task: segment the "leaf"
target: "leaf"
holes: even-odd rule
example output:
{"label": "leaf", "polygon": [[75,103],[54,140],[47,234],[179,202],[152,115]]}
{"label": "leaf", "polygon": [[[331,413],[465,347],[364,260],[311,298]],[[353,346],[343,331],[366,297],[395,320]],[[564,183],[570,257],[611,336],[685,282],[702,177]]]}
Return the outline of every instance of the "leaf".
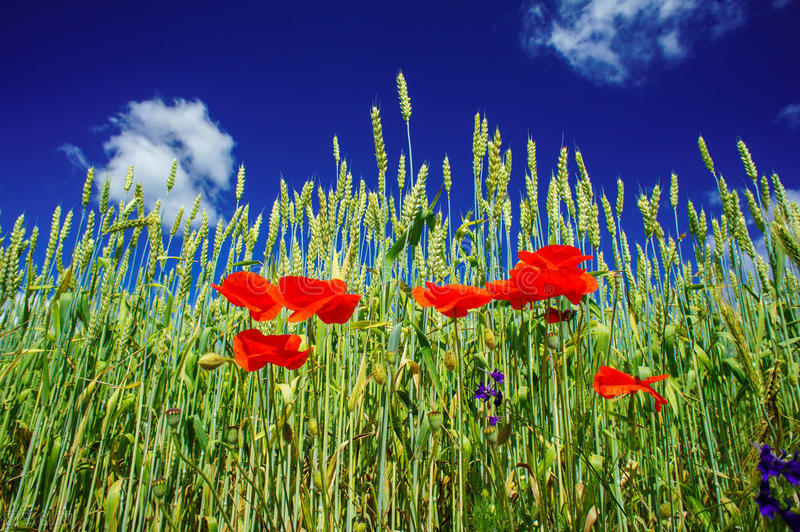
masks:
{"label": "leaf", "polygon": [[441,401],[446,401],[443,386],[439,378],[438,372],[435,364],[433,358],[430,344],[424,332],[415,324],[413,326],[417,333],[417,337],[425,366],[432,381],[435,389]]}
{"label": "leaf", "polygon": [[121,490],[123,482],[123,479],[117,479],[109,489],[104,504],[104,518],[106,525],[106,530],[110,531],[114,531],[118,530],[117,511],[119,507]]}
{"label": "leaf", "polygon": [[278,383],[277,386],[282,396],[283,400],[286,405],[290,404],[294,402],[294,395],[292,385],[285,383]]}
{"label": "leaf", "polygon": [[192,423],[190,425],[194,437],[200,449],[201,450],[205,451],[208,443],[208,439],[203,428],[202,422],[197,414],[194,414],[191,419]]}
{"label": "leaf", "polygon": [[251,266],[257,264],[262,265],[264,264],[260,261],[256,260],[245,260],[243,261],[237,262],[231,265],[233,267],[244,267]]}

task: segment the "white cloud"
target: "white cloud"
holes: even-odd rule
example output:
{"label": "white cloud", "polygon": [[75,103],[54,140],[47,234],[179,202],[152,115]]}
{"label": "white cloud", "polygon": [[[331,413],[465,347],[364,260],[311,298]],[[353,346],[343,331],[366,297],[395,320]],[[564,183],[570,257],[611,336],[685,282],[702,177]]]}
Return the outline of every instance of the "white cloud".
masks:
{"label": "white cloud", "polygon": [[[201,204],[208,212],[210,224],[220,215],[215,206],[220,193],[230,188],[234,168],[232,152],[235,143],[232,137],[211,120],[206,105],[201,101],[174,100],[170,106],[157,97],[150,100],[127,103],[126,110],[108,119],[113,129],[119,130],[102,144],[109,159],[105,165],[97,165],[95,183],[99,190],[107,174],[110,181],[110,197],[117,202],[125,196],[123,186],[129,165],[134,165],[134,181],[142,184],[146,205],[150,210],[159,198],[165,213],[164,218],[166,224],[171,224],[180,206],[190,209],[197,195],[202,193],[203,199]],[[74,164],[85,168],[88,164],[80,149],[70,145],[59,147]],[[173,159],[177,159],[178,165],[174,186],[167,196],[166,183]]]}
{"label": "white cloud", "polygon": [[523,46],[533,55],[545,50],[551,51],[568,62],[577,73],[595,82],[613,85],[622,85],[641,82],[649,69],[659,62],[675,62],[686,56],[690,50],[704,38],[715,38],[745,23],[745,0],[592,0],[550,0],[549,2],[533,1],[527,6],[521,38]]}
{"label": "white cloud", "polygon": [[800,127],[800,103],[796,103],[794,104],[787,105],[780,110],[775,118],[775,122],[782,122],[790,128],[795,128]]}
{"label": "white cloud", "polygon": [[58,147],[57,149],[65,154],[69,162],[74,166],[83,171],[86,171],[91,165],[80,148],[74,145],[66,143]]}

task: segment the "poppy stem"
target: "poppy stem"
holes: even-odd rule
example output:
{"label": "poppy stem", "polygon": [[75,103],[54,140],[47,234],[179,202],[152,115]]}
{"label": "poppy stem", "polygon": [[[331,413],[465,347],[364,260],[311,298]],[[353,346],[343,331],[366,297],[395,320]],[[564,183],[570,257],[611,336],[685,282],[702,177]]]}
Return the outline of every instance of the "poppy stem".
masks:
{"label": "poppy stem", "polygon": [[463,490],[464,486],[463,469],[463,445],[462,441],[463,437],[462,398],[463,376],[463,360],[457,324],[458,320],[454,313],[453,323],[454,327],[456,347],[459,361],[458,368],[457,395],[457,415],[459,431],[459,440],[457,443],[458,455],[458,501],[456,519],[456,530],[463,530],[463,503],[464,495]]}

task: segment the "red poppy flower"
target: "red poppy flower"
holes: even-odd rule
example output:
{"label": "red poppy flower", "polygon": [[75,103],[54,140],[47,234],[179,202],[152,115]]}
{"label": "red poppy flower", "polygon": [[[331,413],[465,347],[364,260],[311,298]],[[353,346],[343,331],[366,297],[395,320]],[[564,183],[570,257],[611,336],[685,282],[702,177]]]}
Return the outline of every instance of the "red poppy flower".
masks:
{"label": "red poppy flower", "polygon": [[582,262],[593,258],[593,256],[585,256],[576,248],[572,246],[558,245],[548,245],[534,252],[526,251],[519,251],[518,256],[520,260],[530,265],[540,269],[551,270],[560,270],[566,268],[575,267]]}
{"label": "red poppy flower", "polygon": [[251,317],[257,321],[267,321],[276,317],[280,312],[283,306],[283,300],[277,287],[259,275],[251,272],[240,271],[232,273],[225,278],[221,286],[211,284],[218,291],[233,305],[246,308],[250,311]]}
{"label": "red poppy flower", "polygon": [[315,314],[326,324],[347,322],[353,314],[360,299],[360,294],[346,294],[346,284],[340,279],[324,281],[301,276],[288,276],[280,279],[278,284],[285,306],[294,312],[287,320],[291,323],[299,322],[309,318]]}
{"label": "red poppy flower", "polygon": [[596,291],[599,287],[596,279],[584,270],[577,267],[579,263],[592,258],[581,254],[579,250],[572,246],[548,245],[535,252],[520,251],[518,255],[521,261],[515,268],[511,270],[511,275],[519,289],[537,300],[563,295],[574,304],[578,304],[582,296]]}
{"label": "red poppy flower", "polygon": [[306,342],[304,338],[298,335],[265,335],[256,329],[251,329],[240,332],[234,339],[233,346],[236,363],[247,371],[257,371],[269,363],[293,370],[300,368],[308,359],[311,349],[306,347]]}
{"label": "red poppy flower", "polygon": [[667,405],[667,400],[661,395],[656,392],[649,384],[669,378],[667,374],[650,377],[641,380],[623,372],[607,366],[601,366],[595,376],[593,386],[596,392],[603,397],[607,399],[613,398],[621,395],[634,393],[642,391],[651,395],[656,400],[655,407],[656,411],[660,412],[662,405]]}
{"label": "red poppy flower", "polygon": [[552,324],[557,323],[564,321],[568,321],[574,318],[576,314],[575,311],[570,309],[561,311],[555,308],[548,308],[545,313],[545,317],[548,323]]}
{"label": "red poppy flower", "polygon": [[[509,279],[499,280],[492,282],[486,282],[485,287],[494,300],[503,300],[508,301],[513,309],[518,310],[535,301],[546,299],[547,296],[539,297],[536,295],[520,290],[513,278]],[[541,293],[544,293],[542,289]]]}
{"label": "red poppy flower", "polygon": [[412,290],[412,294],[419,305],[423,307],[435,307],[437,311],[451,318],[465,317],[470,309],[481,307],[491,301],[492,297],[487,290],[471,286],[459,284],[451,284],[443,286],[438,286],[430,282],[426,282],[427,289],[418,286]]}

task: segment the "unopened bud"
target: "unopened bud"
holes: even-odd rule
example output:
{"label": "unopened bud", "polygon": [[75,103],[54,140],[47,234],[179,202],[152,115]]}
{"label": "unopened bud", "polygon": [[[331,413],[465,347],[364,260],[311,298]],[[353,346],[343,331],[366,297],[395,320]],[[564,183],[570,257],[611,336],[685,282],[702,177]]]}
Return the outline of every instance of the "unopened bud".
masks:
{"label": "unopened bud", "polygon": [[238,444],[239,440],[239,429],[238,425],[234,425],[226,427],[224,435],[225,442],[230,445],[234,445]]}
{"label": "unopened bud", "polygon": [[310,432],[312,436],[317,436],[317,435],[319,431],[318,424],[315,418],[314,419],[313,417],[309,419],[308,426],[309,432]]}
{"label": "unopened bud", "polygon": [[427,416],[429,425],[431,429],[434,433],[438,433],[442,426],[443,422],[443,414],[438,411],[430,411]]}
{"label": "unopened bud", "polygon": [[452,371],[455,369],[457,362],[455,353],[451,350],[447,350],[445,354],[444,361],[445,366],[448,371]]}
{"label": "unopened bud", "polygon": [[528,397],[529,390],[527,386],[521,386],[517,389],[516,393],[517,401],[522,402],[527,401]]}
{"label": "unopened bud", "polygon": [[288,421],[283,424],[282,430],[282,434],[284,441],[288,444],[292,443],[293,437],[293,429]]}
{"label": "unopened bud", "polygon": [[383,385],[386,382],[387,374],[385,366],[380,362],[376,362],[373,366],[373,370],[372,374],[374,379],[379,385]]}
{"label": "unopened bud", "polygon": [[316,470],[315,470],[312,475],[313,479],[313,483],[315,487],[318,491],[322,491],[323,487],[322,477],[320,471]]}
{"label": "unopened bud", "polygon": [[511,433],[511,424],[506,422],[497,432],[497,444],[500,445],[505,444],[509,440]]}
{"label": "unopened bud", "polygon": [[210,352],[205,354],[200,357],[198,363],[201,368],[207,371],[211,371],[219,367],[227,362],[227,359],[218,354],[213,352]]}
{"label": "unopened bud", "polygon": [[494,350],[497,344],[495,335],[491,329],[485,328],[483,334],[484,343],[489,350]]}

